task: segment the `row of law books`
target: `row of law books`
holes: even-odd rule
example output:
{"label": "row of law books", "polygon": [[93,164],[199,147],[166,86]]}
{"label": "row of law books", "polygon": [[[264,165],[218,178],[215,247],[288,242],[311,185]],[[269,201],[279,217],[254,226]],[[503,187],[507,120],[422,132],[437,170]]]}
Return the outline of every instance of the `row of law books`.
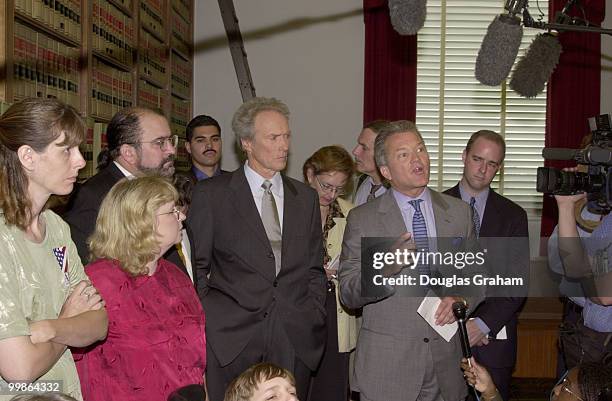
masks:
{"label": "row of law books", "polygon": [[184,56],[189,57],[191,44],[192,42],[190,38],[191,37],[190,26],[188,22],[181,16],[177,12],[173,10],[171,14],[172,27],[172,31],[171,44],[172,48],[176,49],[184,55]]}
{"label": "row of law books", "polygon": [[135,33],[133,19],[107,0],[94,0],[92,6],[92,28],[93,32],[92,45],[94,50],[123,64],[130,66],[133,64]]}
{"label": "row of law books", "polygon": [[14,26],[13,75],[14,101],[29,97],[56,98],[80,110],[79,85],[80,76],[79,69],[79,49],[73,48],[56,41],[44,34],[36,31],[26,25],[16,22]]}
{"label": "row of law books", "polygon": [[186,61],[179,57],[173,57],[171,65],[171,87],[172,93],[176,94],[185,98],[191,98],[191,78],[193,70],[192,64],[188,61]]}
{"label": "row of law books", "polygon": [[180,137],[185,137],[185,133],[186,127],[190,119],[190,102],[179,99],[173,96],[171,104],[170,125],[172,133],[177,135]]}
{"label": "row of law books", "polygon": [[168,48],[160,41],[143,29],[141,29],[140,36],[139,69],[141,76],[148,78],[160,86],[165,86],[166,80],[166,65],[168,58]]}
{"label": "row of law books", "polygon": [[133,102],[133,85],[131,73],[119,70],[101,60],[96,57],[92,57],[92,81],[91,96],[90,100],[91,104],[91,114],[104,119],[111,119],[116,112],[123,108],[132,106]]}
{"label": "row of law books", "polygon": [[160,39],[165,38],[166,31],[164,22],[162,16],[165,5],[165,1],[159,0],[141,0],[140,17],[141,26],[145,28],[154,34]]}
{"label": "row of law books", "polygon": [[15,0],[15,10],[19,13],[32,18],[45,26],[66,37],[74,41],[80,41],[81,37],[81,0]]}
{"label": "row of law books", "polygon": [[160,112],[161,114],[165,114],[163,111],[163,101],[166,94],[164,90],[157,87],[141,79],[138,83],[138,100],[137,98],[138,105],[147,108]]}
{"label": "row of law books", "polygon": [[173,9],[186,20],[190,20],[191,10],[191,0],[171,0],[172,2],[171,4]]}
{"label": "row of law books", "polygon": [[79,180],[87,179],[97,173],[97,159],[99,154],[107,145],[106,134],[107,124],[96,122],[91,118],[87,118],[87,129],[85,141],[81,144],[80,149],[86,162],[85,167],[79,171]]}

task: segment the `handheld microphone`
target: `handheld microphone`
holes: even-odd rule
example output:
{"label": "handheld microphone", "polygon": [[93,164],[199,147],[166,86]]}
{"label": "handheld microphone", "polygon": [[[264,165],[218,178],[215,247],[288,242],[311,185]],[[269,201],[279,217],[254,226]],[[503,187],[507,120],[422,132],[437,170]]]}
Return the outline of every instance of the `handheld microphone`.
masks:
{"label": "handheld microphone", "polygon": [[472,356],[471,349],[467,332],[466,323],[466,312],[467,308],[464,302],[455,302],[452,306],[453,314],[457,320],[459,332],[462,351],[464,357],[469,360]]}
{"label": "handheld microphone", "polygon": [[520,59],[515,68],[510,83],[510,88],[523,97],[532,98],[543,92],[546,83],[550,78],[559,61],[562,48],[556,36],[548,33],[538,34],[532,42],[525,55]]}
{"label": "handheld microphone", "polygon": [[497,86],[508,76],[516,58],[522,40],[523,32],[520,18],[516,16],[526,5],[526,0],[507,0],[505,7],[508,13],[497,16],[489,26],[480,48],[477,58],[475,68],[475,76],[478,81],[485,85],[492,86]]}
{"label": "handheld microphone", "polygon": [[390,18],[393,28],[401,35],[415,35],[424,25],[426,17],[426,0],[388,0],[388,5],[390,13]]}

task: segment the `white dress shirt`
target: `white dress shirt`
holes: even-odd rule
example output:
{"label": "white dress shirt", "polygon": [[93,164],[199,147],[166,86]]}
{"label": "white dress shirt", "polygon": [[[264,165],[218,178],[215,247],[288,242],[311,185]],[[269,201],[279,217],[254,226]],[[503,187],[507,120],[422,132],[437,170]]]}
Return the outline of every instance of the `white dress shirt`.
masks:
{"label": "white dress shirt", "polygon": [[[247,161],[244,166],[245,175],[252,193],[256,206],[261,218],[261,205],[264,192],[262,185],[266,179],[250,168]],[[283,220],[284,198],[284,192],[282,176],[279,172],[276,172],[274,176],[268,180],[272,183],[271,190],[275,201],[282,234]]]}
{"label": "white dress shirt", "polygon": [[[370,193],[371,189],[374,184],[372,179],[369,175],[361,184],[358,188],[355,194],[353,205],[357,206],[361,205],[367,202],[367,199]],[[382,184],[375,193],[375,198],[379,197],[387,191],[387,188]]]}

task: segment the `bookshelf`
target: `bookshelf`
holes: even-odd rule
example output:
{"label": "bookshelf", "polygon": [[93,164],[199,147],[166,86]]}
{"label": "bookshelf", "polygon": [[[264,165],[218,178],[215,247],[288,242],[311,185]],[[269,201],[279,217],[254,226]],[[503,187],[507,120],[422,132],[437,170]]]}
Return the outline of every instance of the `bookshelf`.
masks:
{"label": "bookshelf", "polygon": [[[106,144],[105,130],[108,122],[119,109],[135,105],[154,109],[166,115],[170,123],[172,132],[184,139],[185,127],[192,114],[193,46],[193,0],[5,0],[0,3],[0,100],[0,112],[5,110],[7,106],[26,97],[56,98],[75,107],[86,118],[88,130],[82,151],[88,163],[81,173],[81,178],[85,179],[96,173],[96,157]],[[188,164],[186,152],[177,154],[177,167],[184,170]]]}

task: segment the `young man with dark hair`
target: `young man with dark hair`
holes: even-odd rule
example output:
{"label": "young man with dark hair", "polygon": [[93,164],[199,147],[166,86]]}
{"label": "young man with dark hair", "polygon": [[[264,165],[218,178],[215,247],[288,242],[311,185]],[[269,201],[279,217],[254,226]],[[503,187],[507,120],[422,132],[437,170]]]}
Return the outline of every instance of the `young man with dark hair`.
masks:
{"label": "young man with dark hair", "polygon": [[220,169],[220,161],[222,154],[222,146],[221,129],[219,124],[213,117],[206,115],[198,115],[191,120],[187,126],[185,147],[190,156],[192,163],[191,171],[196,180],[198,181],[222,174],[227,172]]}

